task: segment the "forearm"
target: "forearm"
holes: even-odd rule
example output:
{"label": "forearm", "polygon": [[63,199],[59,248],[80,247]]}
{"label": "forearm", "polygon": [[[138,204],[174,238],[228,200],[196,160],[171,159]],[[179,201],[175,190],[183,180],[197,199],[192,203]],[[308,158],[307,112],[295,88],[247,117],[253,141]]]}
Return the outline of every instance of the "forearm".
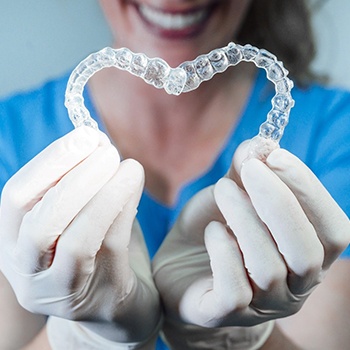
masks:
{"label": "forearm", "polygon": [[[153,284],[140,282],[129,295],[119,306],[120,309],[114,314],[115,318],[111,319],[98,320],[98,318],[87,321],[72,321],[56,317],[50,317],[47,323],[46,332],[46,337],[52,349],[63,349],[70,346],[75,349],[90,350],[102,350],[106,349],[117,350],[154,350],[156,341],[162,321],[159,298],[157,292],[149,293],[148,288],[154,288]],[[45,341],[44,336],[38,340]],[[25,350],[36,349],[36,346]]]}
{"label": "forearm", "polygon": [[272,332],[270,336],[264,344],[260,349],[261,350],[278,350],[282,349],[287,350],[301,350],[303,349],[293,343],[292,340],[285,335],[276,324],[275,325]]}
{"label": "forearm", "polygon": [[18,349],[31,341],[42,328],[46,321],[46,317],[41,315],[35,315],[22,308],[19,304],[11,287],[6,279],[0,271],[0,335],[1,333],[0,342],[0,349]]}
{"label": "forearm", "polygon": [[96,319],[92,319],[85,321],[79,321],[79,324],[86,329],[105,339],[116,342],[141,342],[149,337],[159,325],[161,318],[161,312],[159,299],[157,294],[146,293],[142,290],[148,286],[138,285],[137,291],[132,292],[129,296],[130,301],[124,300],[124,302],[119,305],[119,309],[112,315],[108,315],[108,311],[106,311],[106,315],[96,315]]}
{"label": "forearm", "polygon": [[52,349],[49,342],[47,334],[47,330],[46,327],[43,327],[43,328],[39,334],[27,345],[20,349],[23,350],[52,350]]}
{"label": "forearm", "polygon": [[161,325],[161,319],[155,327],[152,333],[148,335],[147,339],[143,339],[142,341],[130,343],[126,342],[112,342],[89,330],[81,326],[80,322],[76,322],[58,318],[50,319],[46,326],[42,328],[41,332],[28,344],[20,349],[23,350],[54,350],[69,347],[69,348],[73,347],[78,350],[87,350],[91,349],[95,350],[99,349],[103,350],[107,348],[110,349],[122,350],[126,349],[145,350],[154,350]]}
{"label": "forearm", "polygon": [[169,319],[165,319],[163,327],[163,333],[167,343],[172,350],[180,350],[184,349],[189,350],[197,350],[201,349],[205,350],[214,349],[245,350],[258,350],[265,344],[273,329],[274,325],[274,321],[264,323],[251,327],[240,327],[236,326],[228,327],[220,327],[208,328]]}
{"label": "forearm", "polygon": [[[103,350],[107,349],[114,350],[154,350],[160,324],[153,331],[147,338],[141,340],[117,341],[112,341],[86,328],[79,322],[54,317],[50,317],[48,321],[46,329],[48,342],[53,350],[59,350],[68,348],[86,350]],[[119,328],[115,328],[115,332],[119,332]]]}
{"label": "forearm", "polygon": [[277,320],[277,324],[281,332],[303,349],[331,350],[341,350],[349,348],[350,338],[349,330],[350,328],[350,306],[348,301],[350,300],[350,260],[338,260],[332,266],[328,272],[324,280],[309,297],[299,312],[291,316]]}

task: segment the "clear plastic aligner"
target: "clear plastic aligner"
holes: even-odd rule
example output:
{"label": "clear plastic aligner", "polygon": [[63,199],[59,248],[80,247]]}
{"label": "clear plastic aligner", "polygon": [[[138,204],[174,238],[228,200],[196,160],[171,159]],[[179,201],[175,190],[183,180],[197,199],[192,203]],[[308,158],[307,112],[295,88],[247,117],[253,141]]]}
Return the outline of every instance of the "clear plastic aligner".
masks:
{"label": "clear plastic aligner", "polygon": [[86,125],[97,129],[97,124],[91,117],[89,112],[84,105],[83,90],[90,77],[98,71],[106,67],[115,67],[129,72],[141,78],[147,83],[157,88],[163,88],[169,94],[177,95],[194,90],[204,81],[210,80],[217,73],[224,72],[228,67],[236,65],[243,61],[254,63],[257,67],[265,69],[267,78],[274,84],[276,93],[272,100],[272,108],[267,115],[267,119],[260,127],[259,134],[253,140],[251,150],[251,156],[263,158],[273,149],[277,147],[285,128],[288,123],[290,110],[295,105],[291,93],[293,82],[287,77],[288,71],[283,67],[283,63],[277,60],[276,56],[263,49],[259,49],[248,44],[243,46],[231,42],[225,47],[214,50],[205,55],[198,56],[195,60],[182,63],[178,68],[172,68],[163,60],[159,58],[149,58],[141,53],[134,53],[127,48],[113,49],[108,47],[87,57],[75,68],[70,77],[67,86],[65,104],[68,110],[69,116],[75,127]]}

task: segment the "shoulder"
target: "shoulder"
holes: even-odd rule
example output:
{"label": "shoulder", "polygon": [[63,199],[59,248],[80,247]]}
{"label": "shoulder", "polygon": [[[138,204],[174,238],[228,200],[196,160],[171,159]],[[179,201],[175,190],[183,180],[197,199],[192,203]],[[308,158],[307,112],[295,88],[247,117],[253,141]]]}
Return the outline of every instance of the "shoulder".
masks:
{"label": "shoulder", "polygon": [[292,92],[295,101],[295,105],[291,111],[289,124],[286,128],[285,134],[282,140],[281,145],[288,148],[295,153],[305,161],[315,164],[320,156],[332,150],[337,144],[350,145],[350,92],[345,90],[317,85],[313,85],[304,89],[296,87]]}
{"label": "shoulder", "polygon": [[6,131],[6,134],[20,131],[34,133],[40,131],[43,126],[58,126],[62,124],[61,115],[67,115],[64,105],[65,88],[68,78],[68,74],[56,79],[49,81],[34,89],[17,93],[0,100],[0,113],[1,127],[0,131],[3,135]]}
{"label": "shoulder", "polygon": [[48,106],[52,107],[62,105],[64,100],[65,87],[68,79],[68,75],[65,75],[56,79],[48,81],[33,89],[19,92],[6,97],[0,100],[0,116],[6,123],[8,116],[16,116],[16,118],[23,117],[28,113],[33,114],[33,112],[42,112],[44,107]]}
{"label": "shoulder", "polygon": [[318,115],[316,119],[320,122],[325,122],[330,114],[334,115],[334,117],[342,117],[350,111],[350,91],[343,89],[332,87],[326,87],[319,85],[312,85],[304,89],[296,87],[293,92],[296,103],[295,109],[298,113],[301,109],[307,111],[314,116]]}
{"label": "shoulder", "polygon": [[[305,161],[312,158],[310,152],[337,139],[350,140],[350,91],[343,89],[332,87],[323,86],[319,84],[312,84],[304,88],[296,85],[291,92],[292,96],[295,101],[295,105],[291,110],[289,121],[281,141],[281,146],[289,150]],[[271,108],[271,100],[275,93],[273,86],[266,78],[263,74],[258,74],[255,88],[250,98],[246,114],[244,116],[245,128],[251,128],[258,127],[263,120],[262,119],[256,120],[258,116],[266,116]]]}
{"label": "shoulder", "polygon": [[4,184],[9,177],[44,148],[54,140],[63,135],[72,129],[64,103],[65,88],[68,78],[68,74],[56,79],[49,81],[34,89],[9,96],[0,100],[0,193]]}
{"label": "shoulder", "polygon": [[289,125],[286,127],[286,131],[281,142],[281,146],[287,149],[296,155],[309,166],[348,216],[350,215],[349,177],[350,171],[350,93],[345,90],[314,85],[306,89],[294,89],[295,106],[291,112]]}
{"label": "shoulder", "polygon": [[[281,141],[281,147],[285,148],[292,152],[314,169],[314,168],[327,153],[331,157],[336,156],[337,152],[334,152],[334,148],[341,144],[340,150],[344,151],[347,144],[350,152],[350,91],[343,89],[332,87],[323,86],[319,84],[312,84],[304,88],[296,85],[291,92],[292,96],[295,101],[295,105],[291,110],[289,121]],[[249,110],[254,117],[250,117],[249,124],[255,126],[256,115],[267,115],[271,107],[271,100],[275,93],[271,83],[267,81],[265,75],[259,74],[257,80],[255,92],[251,97],[250,104],[255,106]]]}

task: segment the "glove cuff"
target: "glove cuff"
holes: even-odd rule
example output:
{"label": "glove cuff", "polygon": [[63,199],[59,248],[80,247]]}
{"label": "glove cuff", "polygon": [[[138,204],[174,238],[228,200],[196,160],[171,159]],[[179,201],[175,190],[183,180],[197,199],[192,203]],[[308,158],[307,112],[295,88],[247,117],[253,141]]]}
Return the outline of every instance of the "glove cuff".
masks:
{"label": "glove cuff", "polygon": [[47,333],[50,345],[53,350],[74,350],[78,349],[91,350],[103,350],[107,349],[112,350],[149,350],[154,349],[158,334],[162,324],[162,319],[159,323],[149,338],[141,342],[123,343],[119,343],[108,340],[89,330],[77,322],[56,317],[50,316],[47,322]]}
{"label": "glove cuff", "polygon": [[207,350],[218,349],[243,350],[258,350],[263,346],[271,334],[274,327],[275,322],[274,320],[270,321],[250,327],[228,327],[208,328],[166,320],[163,327],[163,330],[165,341],[171,349],[178,350],[186,349],[187,350],[196,350],[200,349]]}
{"label": "glove cuff", "polygon": [[257,350],[261,348],[265,343],[270,336],[275,326],[275,321],[273,320],[269,321],[264,323],[264,324],[266,327],[263,333],[261,333],[259,339],[258,339],[256,344],[255,344],[249,349],[253,350]]}

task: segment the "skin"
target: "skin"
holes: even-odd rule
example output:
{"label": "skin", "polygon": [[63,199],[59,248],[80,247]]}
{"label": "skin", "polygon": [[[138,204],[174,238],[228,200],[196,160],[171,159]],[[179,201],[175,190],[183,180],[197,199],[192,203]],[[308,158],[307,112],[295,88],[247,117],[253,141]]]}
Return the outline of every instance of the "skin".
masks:
{"label": "skin", "polygon": [[[118,149],[124,157],[131,157],[139,160],[145,169],[146,177],[146,187],[153,195],[166,204],[171,204],[175,201],[179,188],[184,181],[188,181],[207,169],[213,161],[227,136],[239,116],[251,87],[255,70],[253,66],[241,64],[239,69],[232,69],[201,85],[199,89],[189,94],[184,94],[176,98],[145,84],[137,78],[116,69],[106,69],[95,75],[90,81],[94,101],[105,123],[110,137],[115,141]],[[123,1],[100,0],[101,5],[115,38],[114,47],[127,47],[136,52],[143,52],[150,57],[158,56],[168,61],[171,66],[176,66],[186,60],[192,59],[215,48],[227,45],[234,37],[248,7],[250,1],[223,1],[202,31],[194,36],[177,39],[168,39],[154,33],[139,17],[130,3]],[[206,3],[195,1],[153,1],[152,5],[159,8],[181,11],[185,9],[195,8]],[[132,90],[137,97],[137,105],[129,100],[134,98],[127,92]],[[133,139],[125,136],[133,134]],[[137,145],[133,140],[138,139]],[[217,87],[223,85],[225,89]],[[167,167],[162,166],[167,162]]]}
{"label": "skin", "polygon": [[[114,36],[114,44],[119,47],[125,46],[134,51],[143,52],[151,57],[156,56],[162,57],[171,65],[175,66],[186,60],[191,59],[214,48],[225,45],[234,38],[248,8],[250,0],[230,1],[220,1],[218,7],[205,26],[199,33],[190,37],[186,36],[173,39],[169,39],[149,28],[145,22],[139,16],[132,1],[128,0],[120,0],[114,1],[100,0],[100,4]],[[213,2],[206,0],[178,0],[174,1],[170,0],[139,0],[134,2],[137,4],[146,4],[160,10],[175,12],[179,13],[200,7],[206,6]]]}
{"label": "skin", "polygon": [[[239,64],[239,68],[233,68],[200,86],[196,91],[174,98],[145,84],[139,79],[116,69],[105,69],[91,79],[89,85],[94,102],[104,122],[110,138],[116,145],[123,157],[136,159],[144,166],[146,177],[146,188],[160,201],[169,205],[175,202],[181,184],[199,175],[209,167],[238,118],[251,88],[256,69],[250,65]],[[99,0],[113,34],[115,47],[127,47],[136,52],[143,52],[150,57],[161,57],[173,66],[224,45],[234,39],[249,5],[250,0],[222,1],[215,14],[200,32],[190,37],[171,39],[163,37],[149,28],[137,14],[133,5],[125,0]],[[349,316],[350,284],[349,277],[350,263],[346,261],[335,262],[324,281],[309,298],[300,312],[293,316],[278,321],[274,330],[262,349],[345,349],[350,342],[349,327]],[[138,0],[155,7],[175,11],[181,11],[205,4],[202,0]],[[26,349],[49,349],[48,339],[44,330]],[[137,105],[134,97],[137,96]]]}

